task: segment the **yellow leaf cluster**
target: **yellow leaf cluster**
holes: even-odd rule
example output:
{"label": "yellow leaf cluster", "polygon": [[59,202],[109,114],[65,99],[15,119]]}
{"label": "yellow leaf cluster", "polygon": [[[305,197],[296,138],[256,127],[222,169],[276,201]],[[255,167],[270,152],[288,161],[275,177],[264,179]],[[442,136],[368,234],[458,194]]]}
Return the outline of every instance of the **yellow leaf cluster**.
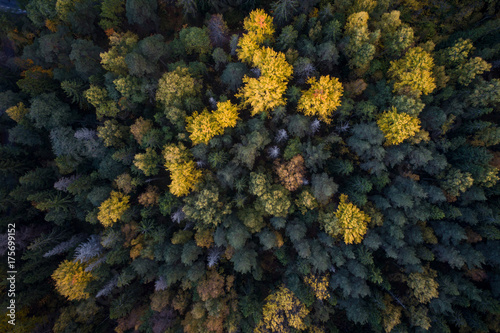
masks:
{"label": "yellow leaf cluster", "polygon": [[257,42],[261,43],[265,41],[265,39],[272,38],[275,31],[272,19],[263,9],[257,9],[250,12],[249,16],[244,19],[244,29],[248,32],[254,34]]}
{"label": "yellow leaf cluster", "polygon": [[330,295],[328,291],[329,282],[328,277],[327,275],[322,276],[318,276],[311,274],[304,278],[304,282],[312,288],[316,297],[320,300],[324,300],[329,299]]}
{"label": "yellow leaf cluster", "polygon": [[411,116],[405,113],[398,113],[396,108],[392,107],[391,109],[384,112],[377,121],[377,125],[384,134],[386,141],[385,145],[396,145],[413,136],[420,131],[420,119]]}
{"label": "yellow leaf cluster", "polygon": [[251,106],[251,115],[253,116],[264,111],[271,110],[279,106],[284,106],[287,100],[282,97],[286,90],[286,83],[279,80],[273,77],[262,76],[258,79],[245,76],[242,81],[246,84],[241,90],[240,93],[235,96],[238,97],[243,97],[243,106]]}
{"label": "yellow leaf cluster", "polygon": [[439,285],[435,280],[437,276],[437,272],[434,270],[426,267],[422,273],[415,272],[410,274],[407,279],[407,283],[414,295],[420,303],[428,303],[431,299],[439,297],[438,289]]}
{"label": "yellow leaf cluster", "polygon": [[169,187],[171,193],[177,196],[183,196],[189,194],[194,188],[197,183],[201,180],[202,174],[201,170],[197,169],[195,162],[189,159],[189,154],[186,148],[182,144],[176,145],[171,144],[166,146],[164,149],[165,166],[170,172],[172,181]]}
{"label": "yellow leaf cluster", "polygon": [[98,214],[97,218],[105,227],[109,227],[120,219],[125,211],[130,208],[129,202],[130,198],[129,196],[117,191],[112,191],[108,199],[101,203]]}
{"label": "yellow leaf cluster", "polygon": [[250,106],[252,115],[273,109],[278,106],[282,106],[286,104],[286,100],[282,97],[286,90],[287,83],[293,72],[293,67],[286,61],[286,57],[284,53],[274,51],[271,47],[260,47],[265,40],[271,38],[274,31],[271,17],[260,9],[252,12],[245,20],[245,28],[248,32],[238,41],[238,58],[242,61],[259,68],[261,75],[259,78],[250,78],[246,76],[242,79],[245,85],[236,96],[243,98],[243,106]]}
{"label": "yellow leaf cluster", "polygon": [[238,107],[229,101],[224,102],[219,102],[217,105],[218,107],[216,111],[212,112],[205,110],[199,115],[198,112],[194,112],[192,116],[186,117],[186,130],[191,133],[190,138],[194,144],[204,143],[207,144],[211,138],[217,135],[223,134],[225,127],[235,127],[238,119],[239,119],[238,112]]}
{"label": "yellow leaf cluster", "polygon": [[88,283],[94,279],[93,275],[89,272],[85,272],[85,266],[83,263],[66,260],[60,264],[59,267],[55,270],[52,276],[56,284],[56,290],[62,295],[66,297],[70,300],[75,300],[86,299],[91,295],[84,291]]}
{"label": "yellow leaf cluster", "polygon": [[337,217],[341,234],[342,232],[345,244],[359,243],[362,241],[363,237],[366,233],[368,224],[371,220],[369,216],[352,203],[348,202],[348,196],[344,194],[340,194],[340,202],[335,215]]}
{"label": "yellow leaf cluster", "polygon": [[277,291],[266,298],[266,303],[263,308],[263,318],[253,332],[267,332],[267,330],[274,332],[288,332],[292,328],[299,330],[303,330],[307,328],[304,322],[304,318],[308,315],[309,311],[289,289],[283,286]]}
{"label": "yellow leaf cluster", "polygon": [[418,98],[423,94],[425,95],[431,93],[436,87],[435,80],[432,75],[432,70],[434,66],[433,59],[429,53],[425,51],[420,47],[416,47],[409,50],[404,57],[396,61],[391,61],[388,73],[391,78],[394,79],[394,92],[405,94]]}
{"label": "yellow leaf cluster", "polygon": [[342,95],[343,91],[342,85],[337,78],[332,78],[328,75],[326,76],[321,76],[318,82],[314,77],[308,79],[307,83],[311,85],[311,86],[308,90],[303,92],[298,104],[298,110],[309,116],[318,116],[323,121],[328,124],[331,122],[330,116],[337,108],[341,104],[340,99]]}
{"label": "yellow leaf cluster", "polygon": [[29,113],[29,109],[25,107],[24,103],[20,102],[15,106],[9,107],[6,111],[7,114],[10,118],[18,123],[25,117],[25,115]]}

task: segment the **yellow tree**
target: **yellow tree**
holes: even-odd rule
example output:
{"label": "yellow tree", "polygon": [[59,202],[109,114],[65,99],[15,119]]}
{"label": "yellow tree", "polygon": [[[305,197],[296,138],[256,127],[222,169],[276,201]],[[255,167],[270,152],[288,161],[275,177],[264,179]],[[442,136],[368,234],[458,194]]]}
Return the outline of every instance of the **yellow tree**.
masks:
{"label": "yellow tree", "polygon": [[340,201],[337,210],[333,214],[330,212],[320,212],[319,220],[323,225],[326,231],[330,236],[335,237],[342,236],[346,244],[360,243],[367,231],[368,224],[371,220],[370,216],[369,216],[352,203],[348,202],[348,196],[344,194],[340,194]]}
{"label": "yellow tree", "polygon": [[330,296],[328,289],[329,284],[328,275],[319,276],[317,275],[310,274],[304,278],[304,282],[311,287],[316,297],[320,300],[325,300],[329,298]]}
{"label": "yellow tree", "polygon": [[235,127],[239,118],[239,113],[238,106],[234,104],[229,101],[223,102],[217,102],[217,110],[213,112],[213,114],[218,122],[222,128]]}
{"label": "yellow tree", "polygon": [[343,91],[342,85],[337,78],[332,78],[329,76],[321,76],[318,82],[315,78],[309,78],[307,82],[311,87],[307,90],[303,92],[298,104],[298,110],[309,116],[317,116],[328,125],[332,120],[329,118],[341,103],[340,101]]}
{"label": "yellow tree", "polygon": [[287,88],[286,83],[274,77],[261,76],[259,79],[246,77],[242,78],[245,85],[236,96],[243,98],[243,106],[251,106],[251,115],[253,116],[259,113],[271,110],[277,107],[286,105],[286,99],[282,97]]}
{"label": "yellow tree", "polygon": [[420,119],[411,116],[405,113],[398,113],[396,108],[391,107],[391,109],[384,112],[377,121],[378,126],[384,134],[386,140],[385,145],[396,145],[402,143],[406,139],[411,137],[420,131]]}
{"label": "yellow tree", "polygon": [[205,109],[201,114],[195,112],[190,116],[186,118],[186,130],[190,133],[190,138],[195,145],[201,143],[207,144],[211,138],[215,136],[223,133],[223,129],[217,121],[216,117],[212,113]]}
{"label": "yellow tree", "polygon": [[225,127],[235,127],[238,119],[239,119],[238,112],[238,107],[229,101],[224,102],[220,102],[216,105],[218,106],[217,111],[211,112],[205,109],[200,115],[198,112],[194,112],[191,116],[186,117],[186,130],[191,133],[190,138],[194,144],[204,143],[207,144],[211,138],[217,135],[223,134]]}
{"label": "yellow tree", "polygon": [[418,98],[423,94],[425,95],[431,93],[436,87],[435,80],[432,75],[432,70],[434,66],[434,61],[430,54],[420,47],[415,47],[408,50],[404,57],[396,61],[391,61],[388,73],[390,78],[394,79],[394,92],[401,94],[406,94]]}
{"label": "yellow tree", "polygon": [[291,332],[291,328],[298,330],[303,330],[307,328],[306,324],[304,322],[304,318],[308,315],[309,311],[289,289],[283,286],[281,286],[277,291],[266,298],[266,303],[263,308],[263,317],[254,331],[255,333],[266,332]]}
{"label": "yellow tree", "polygon": [[89,282],[94,279],[93,275],[89,272],[85,272],[86,265],[78,261],[77,262],[66,260],[61,263],[52,275],[52,277],[56,284],[56,290],[62,295],[66,297],[70,300],[74,300],[87,299],[90,295],[85,290]]}
{"label": "yellow tree", "polygon": [[130,198],[129,196],[117,191],[112,191],[108,199],[101,203],[98,214],[97,218],[105,227],[109,227],[120,219],[125,211],[130,208],[129,202]]}
{"label": "yellow tree", "polygon": [[163,153],[165,161],[165,166],[170,172],[172,181],[169,187],[171,193],[177,196],[183,196],[190,193],[201,179],[202,174],[201,170],[197,169],[195,162],[189,159],[190,155],[186,148],[182,144],[176,145],[171,144],[165,147]]}

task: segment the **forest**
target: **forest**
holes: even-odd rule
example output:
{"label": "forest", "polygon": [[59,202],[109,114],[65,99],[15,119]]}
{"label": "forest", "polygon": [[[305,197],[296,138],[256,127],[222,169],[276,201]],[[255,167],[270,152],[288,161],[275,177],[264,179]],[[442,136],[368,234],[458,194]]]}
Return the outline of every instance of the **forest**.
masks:
{"label": "forest", "polygon": [[483,0],[19,0],[17,11],[0,8],[0,313],[0,332],[67,333],[290,333],[391,332],[484,333],[500,331],[500,1]]}

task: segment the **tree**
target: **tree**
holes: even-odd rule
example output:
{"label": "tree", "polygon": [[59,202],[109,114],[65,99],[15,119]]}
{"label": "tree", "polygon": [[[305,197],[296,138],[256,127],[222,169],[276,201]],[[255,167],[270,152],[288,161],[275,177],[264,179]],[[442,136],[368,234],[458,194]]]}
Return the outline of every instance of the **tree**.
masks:
{"label": "tree", "polygon": [[146,120],[141,117],[140,117],[136,119],[134,124],[130,126],[130,131],[134,137],[134,139],[138,142],[136,143],[142,144],[142,140],[145,135],[153,128],[153,123],[151,120],[147,119]]}
{"label": "tree", "polygon": [[187,98],[196,96],[199,92],[200,88],[195,79],[191,77],[187,68],[178,66],[174,71],[165,73],[163,74],[158,83],[158,89],[156,93],[156,99],[166,107],[173,106],[182,107],[182,101]]}
{"label": "tree", "polygon": [[439,297],[438,289],[439,285],[435,280],[437,276],[437,272],[435,270],[428,268],[424,268],[422,273],[416,272],[409,274],[407,278],[405,278],[409,288],[411,289],[413,296],[417,299],[419,303],[429,303],[431,299]]}
{"label": "tree", "polygon": [[133,164],[140,170],[143,171],[146,176],[152,176],[156,175],[159,171],[159,165],[161,161],[160,155],[152,148],[147,147],[145,153],[140,153],[135,155]]}
{"label": "tree", "polygon": [[327,275],[319,276],[311,274],[304,278],[304,282],[311,287],[317,299],[322,300],[327,300],[330,296],[329,291],[328,293],[329,279],[328,281],[329,276]]}
{"label": "tree", "polygon": [[307,83],[311,85],[311,86],[308,90],[303,92],[298,104],[298,110],[309,116],[317,115],[321,120],[328,124],[331,122],[330,117],[340,104],[340,98],[343,92],[343,87],[337,78],[332,78],[329,76],[321,76],[318,82],[315,78],[308,79]]}
{"label": "tree", "polygon": [[89,89],[84,92],[85,97],[89,103],[96,107],[96,111],[97,119],[101,120],[105,117],[109,117],[113,118],[117,116],[120,111],[118,107],[116,102],[109,98],[108,93],[106,89],[95,85],[91,85]]}
{"label": "tree", "polygon": [[207,54],[211,52],[212,48],[209,37],[207,29],[205,27],[204,29],[196,27],[188,27],[190,28],[185,28],[180,31],[179,37],[188,55],[194,53],[201,55]]}
{"label": "tree", "polygon": [[420,129],[420,120],[405,113],[399,113],[393,106],[391,109],[384,112],[377,121],[377,125],[384,134],[386,140],[385,145],[397,145],[401,143],[405,140],[415,135]]}
{"label": "tree", "polygon": [[370,217],[356,206],[348,201],[347,195],[341,193],[340,200],[336,213],[321,211],[319,219],[328,234],[333,237],[342,236],[346,244],[359,243],[363,240],[363,238],[367,231],[368,224],[371,220]]}
{"label": "tree", "polygon": [[254,116],[259,113],[271,110],[279,106],[284,106],[286,103],[286,99],[282,97],[286,90],[286,83],[274,77],[261,76],[259,79],[244,76],[243,81],[246,85],[242,88],[240,88],[240,92],[235,96],[243,99],[243,106],[251,106],[251,115]]}
{"label": "tree", "polygon": [[[157,14],[156,15],[158,5],[157,0],[126,0],[126,15],[127,19],[130,24],[136,24],[140,26],[149,26],[158,24],[159,18]],[[149,31],[154,30],[150,28]]]}
{"label": "tree", "polygon": [[338,188],[338,184],[335,183],[332,178],[328,177],[327,173],[323,173],[319,174],[313,174],[311,182],[312,188],[312,193],[318,202],[324,205],[328,203],[329,199],[337,192]]}
{"label": "tree", "polygon": [[177,146],[172,144],[165,146],[163,153],[166,168],[170,171],[172,182],[169,186],[171,193],[177,196],[183,196],[189,194],[201,179],[202,174],[201,170],[197,169],[194,161],[190,160],[189,161],[190,155],[185,147],[181,144]]}
{"label": "tree", "polygon": [[399,11],[394,10],[389,13],[384,13],[381,18],[381,20],[378,24],[381,30],[381,40],[384,48],[391,57],[397,57],[401,55],[405,49],[411,46],[414,42],[414,33],[412,28],[405,24],[403,24],[399,18],[401,16]]}
{"label": "tree", "polygon": [[108,199],[101,203],[97,217],[97,218],[105,227],[109,227],[115,223],[122,218],[123,214],[130,208],[129,199],[130,201],[130,196],[124,194],[116,191],[112,191]]}
{"label": "tree", "polygon": [[30,111],[27,115],[28,118],[32,120],[37,128],[44,128],[49,130],[53,128],[65,126],[71,122],[75,116],[69,105],[63,102],[57,97],[55,93],[51,93],[49,94],[41,94],[33,99],[31,104]]}
{"label": "tree", "polygon": [[441,182],[441,186],[450,196],[455,197],[459,196],[460,194],[464,192],[473,185],[474,180],[469,172],[463,172],[458,169],[452,168],[445,174],[447,175],[442,175],[443,178]]}
{"label": "tree", "polygon": [[296,190],[304,183],[306,169],[305,171],[304,158],[300,155],[296,155],[288,162],[281,164],[277,159],[274,163],[274,167],[277,174],[282,184],[287,190],[292,191]]}
{"label": "tree", "polygon": [[225,47],[229,41],[229,30],[226,23],[223,19],[223,16],[220,14],[213,14],[210,19],[208,23],[208,29],[210,40],[213,46],[221,48]]}
{"label": "tree", "polygon": [[374,58],[376,47],[380,34],[378,30],[372,33],[368,32],[368,21],[369,15],[365,10],[349,15],[345,27],[345,33],[348,37],[348,43],[345,48],[345,51],[349,59],[349,66],[357,70],[361,74],[365,72],[368,68],[371,60]]}
{"label": "tree", "polygon": [[393,91],[399,94],[406,94],[412,97],[419,98],[422,94],[426,95],[432,92],[436,87],[435,80],[432,75],[432,70],[434,66],[433,59],[430,54],[420,47],[415,47],[408,50],[403,58],[395,61],[391,61],[388,76],[394,80],[394,86]]}
{"label": "tree", "polygon": [[291,329],[303,330],[307,327],[303,319],[308,315],[309,311],[297,298],[294,293],[284,286],[280,286],[278,290],[268,296],[263,308],[263,317],[255,329],[255,332],[291,332]]}
{"label": "tree", "polygon": [[121,16],[125,11],[125,4],[126,0],[103,0],[101,4],[101,14],[100,12],[101,19],[99,24],[103,30],[113,29],[118,27],[121,22]]}
{"label": "tree", "polygon": [[64,260],[54,272],[52,276],[56,284],[56,290],[62,295],[66,297],[70,300],[76,300],[87,299],[91,295],[85,291],[85,289],[89,283],[94,279],[92,273],[85,271],[86,265],[78,261],[74,261]]}
{"label": "tree", "polygon": [[128,69],[127,65],[125,61],[125,56],[132,51],[132,50],[136,45],[138,41],[138,36],[132,32],[129,31],[125,33],[120,33],[114,32],[109,35],[109,40],[111,48],[106,52],[100,53],[101,59],[101,63],[104,69],[115,74],[124,76],[128,74]]}

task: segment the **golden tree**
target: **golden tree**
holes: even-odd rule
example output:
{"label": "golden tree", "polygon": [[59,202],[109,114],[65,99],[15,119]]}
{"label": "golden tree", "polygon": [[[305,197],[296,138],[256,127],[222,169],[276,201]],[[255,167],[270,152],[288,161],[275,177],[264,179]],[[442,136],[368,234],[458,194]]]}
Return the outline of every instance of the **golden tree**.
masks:
{"label": "golden tree", "polygon": [[7,114],[10,118],[18,123],[20,123],[29,112],[29,108],[25,107],[24,103],[20,102],[15,106],[9,107],[6,111]]}
{"label": "golden tree", "polygon": [[308,315],[309,311],[289,289],[283,286],[281,286],[277,291],[266,298],[266,302],[263,308],[263,317],[256,328],[254,332],[290,332],[292,328],[298,330],[303,330],[307,328],[306,324],[304,322],[304,318]]}
{"label": "golden tree", "polygon": [[195,162],[189,159],[190,155],[187,149],[182,144],[176,145],[173,144],[165,146],[163,153],[165,161],[165,166],[170,172],[172,181],[169,187],[171,193],[177,196],[183,196],[189,194],[193,190],[195,186],[201,179],[202,174],[201,170],[197,169]]}
{"label": "golden tree", "polygon": [[236,96],[243,98],[243,106],[251,106],[251,115],[253,116],[259,113],[274,109],[279,106],[284,106],[286,103],[286,99],[282,97],[285,92],[287,87],[285,82],[274,77],[261,76],[259,79],[246,77],[242,78],[245,85]]}
{"label": "golden tree", "polygon": [[310,274],[304,278],[304,282],[311,287],[313,291],[315,296],[320,300],[325,300],[329,298],[330,296],[328,289],[329,284],[328,275],[319,276],[311,274]]}
{"label": "golden tree", "polygon": [[238,106],[230,101],[223,102],[217,102],[217,110],[213,112],[213,114],[219,124],[222,128],[235,127],[239,118],[239,113]]}
{"label": "golden tree", "polygon": [[130,208],[129,202],[130,198],[129,196],[117,191],[112,191],[108,199],[101,203],[98,214],[97,218],[105,227],[109,227],[120,219],[125,211]]}
{"label": "golden tree", "polygon": [[328,75],[326,76],[321,76],[318,82],[314,77],[308,79],[307,83],[311,85],[309,89],[303,92],[298,104],[298,110],[309,116],[317,116],[328,125],[332,120],[329,118],[341,103],[340,101],[343,91],[342,85],[337,78],[332,78]]}
{"label": "golden tree", "polygon": [[411,116],[405,113],[400,113],[392,106],[391,109],[384,112],[377,121],[377,125],[384,134],[386,141],[385,145],[396,145],[413,136],[420,131],[420,119]]}
{"label": "golden tree", "polygon": [[401,94],[407,94],[413,97],[419,97],[423,94],[425,95],[431,93],[436,87],[435,80],[432,75],[432,70],[434,66],[434,61],[430,54],[422,49],[421,47],[416,47],[408,50],[404,57],[395,61],[391,61],[388,73],[390,77],[394,80],[394,92]]}
{"label": "golden tree", "polygon": [[194,145],[201,143],[208,144],[209,140],[215,136],[223,133],[223,129],[217,121],[216,117],[212,113],[205,109],[202,113],[195,112],[190,116],[186,118],[186,130],[191,133],[189,137],[192,141]]}
{"label": "golden tree", "polygon": [[89,272],[85,272],[86,265],[78,261],[64,260],[54,272],[52,276],[56,284],[56,290],[62,295],[66,297],[70,300],[74,300],[87,299],[90,295],[85,290],[89,282],[94,279],[93,275]]}

